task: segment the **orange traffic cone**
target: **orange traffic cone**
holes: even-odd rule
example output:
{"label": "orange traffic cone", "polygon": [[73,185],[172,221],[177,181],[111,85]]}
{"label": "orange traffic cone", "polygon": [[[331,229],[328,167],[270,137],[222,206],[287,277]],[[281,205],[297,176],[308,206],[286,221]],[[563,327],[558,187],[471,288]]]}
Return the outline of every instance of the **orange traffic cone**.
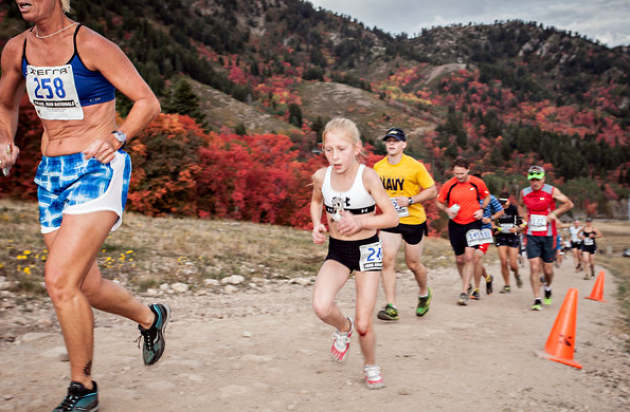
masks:
{"label": "orange traffic cone", "polygon": [[605,271],[600,271],[597,278],[592,291],[591,295],[584,298],[598,301],[607,302],[603,298],[604,285],[605,277]]}
{"label": "orange traffic cone", "polygon": [[565,364],[576,368],[581,369],[582,365],[573,360],[575,344],[577,302],[578,290],[571,287],[568,291],[546,343],[543,356],[551,360]]}

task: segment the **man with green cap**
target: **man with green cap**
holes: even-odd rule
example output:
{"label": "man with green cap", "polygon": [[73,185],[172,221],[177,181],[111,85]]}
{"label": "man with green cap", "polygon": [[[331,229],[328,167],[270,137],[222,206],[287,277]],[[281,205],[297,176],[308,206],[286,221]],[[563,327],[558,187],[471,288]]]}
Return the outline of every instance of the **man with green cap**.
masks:
{"label": "man with green cap", "polygon": [[[555,243],[557,239],[557,224],[559,216],[573,208],[573,202],[555,187],[545,183],[545,170],[539,166],[533,166],[529,168],[527,176],[530,186],[521,191],[519,199],[519,215],[527,225],[526,234],[526,250],[530,265],[530,279],[535,300],[531,310],[541,311],[543,302],[540,297],[540,288],[542,279],[539,275],[542,266],[544,277],[544,304],[549,306],[552,302],[553,263],[555,259]],[[560,203],[561,207],[556,207],[556,202]]]}

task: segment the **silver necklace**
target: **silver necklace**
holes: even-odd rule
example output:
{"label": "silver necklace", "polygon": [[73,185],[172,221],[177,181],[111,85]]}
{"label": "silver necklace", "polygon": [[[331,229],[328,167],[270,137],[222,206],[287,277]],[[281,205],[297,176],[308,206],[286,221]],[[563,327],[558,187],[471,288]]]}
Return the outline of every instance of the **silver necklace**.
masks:
{"label": "silver necklace", "polygon": [[79,23],[77,22],[75,22],[68,26],[67,26],[56,32],[48,35],[42,36],[41,37],[38,33],[38,30],[35,31],[35,36],[39,39],[43,39],[51,37],[56,35],[77,24]]}

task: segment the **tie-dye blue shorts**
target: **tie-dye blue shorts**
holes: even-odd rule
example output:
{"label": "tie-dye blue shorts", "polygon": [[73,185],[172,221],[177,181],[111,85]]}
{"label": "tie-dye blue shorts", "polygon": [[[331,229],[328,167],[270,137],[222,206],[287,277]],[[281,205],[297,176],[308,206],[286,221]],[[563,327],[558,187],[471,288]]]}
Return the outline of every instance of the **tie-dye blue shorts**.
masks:
{"label": "tie-dye blue shorts", "polygon": [[85,161],[82,153],[78,153],[54,157],[43,157],[38,167],[35,182],[38,187],[38,193],[41,233],[49,233],[58,229],[61,225],[64,214],[82,214],[103,211],[114,211],[119,217],[111,230],[116,230],[122,222],[122,216],[126,202],[131,172],[131,163],[129,155],[120,149],[116,154],[114,160],[107,164],[103,164],[94,158]]}

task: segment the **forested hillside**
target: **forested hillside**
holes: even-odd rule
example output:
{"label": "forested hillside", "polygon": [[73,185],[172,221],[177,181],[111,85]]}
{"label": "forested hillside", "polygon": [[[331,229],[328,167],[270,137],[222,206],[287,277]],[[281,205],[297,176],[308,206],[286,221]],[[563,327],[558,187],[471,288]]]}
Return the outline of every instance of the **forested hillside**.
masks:
{"label": "forested hillside", "polygon": [[[300,0],[175,0],[171,1],[139,0],[129,3],[106,0],[95,2],[72,2],[72,17],[118,42],[162,101],[164,115],[130,145],[135,167],[130,208],[150,214],[173,213],[206,217],[221,216],[301,226],[308,224],[308,185],[311,172],[324,163],[317,151],[320,133],[326,121],[337,114],[355,119],[371,149],[370,162],[383,152],[379,137],[393,124],[408,131],[411,155],[426,162],[438,181],[443,181],[453,159],[460,154],[472,160],[473,171],[481,173],[494,193],[506,189],[513,193],[525,183],[523,173],[532,162],[544,164],[552,181],[576,201],[580,213],[621,216],[630,186],[630,59],[627,48],[608,48],[575,33],[561,31],[538,22],[507,21],[486,25],[457,25],[427,29],[415,37],[369,28],[351,17],[326,12]],[[33,198],[32,177],[37,158],[23,156],[10,179],[0,181],[0,194]],[[0,48],[8,38],[28,28],[13,3],[0,3]],[[33,154],[37,149],[38,121],[25,103],[17,142]],[[251,198],[251,187],[272,186],[270,200]],[[124,118],[130,104],[119,95],[118,108]],[[262,177],[273,169],[275,175],[268,182]]]}

